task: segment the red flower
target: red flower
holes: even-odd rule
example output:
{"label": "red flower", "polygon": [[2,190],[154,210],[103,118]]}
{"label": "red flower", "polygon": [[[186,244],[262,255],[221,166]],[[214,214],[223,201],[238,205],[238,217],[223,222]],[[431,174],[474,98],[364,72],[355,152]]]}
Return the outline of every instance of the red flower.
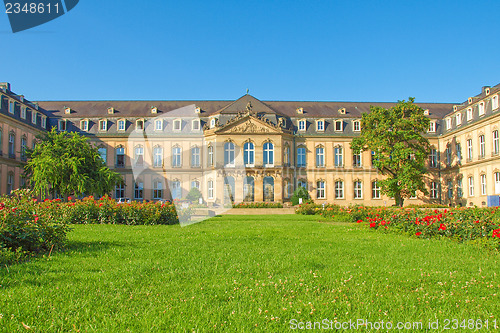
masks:
{"label": "red flower", "polygon": [[69,201],[71,201],[72,199],[69,195],[67,199]]}
{"label": "red flower", "polygon": [[102,203],[100,203],[99,206],[100,207],[104,204]]}
{"label": "red flower", "polygon": [[437,230],[444,230],[442,231],[446,230],[447,226],[446,228],[446,225],[441,223],[439,229]]}
{"label": "red flower", "polygon": [[361,223],[362,221],[360,218],[358,221],[357,219],[357,223]]}
{"label": "red flower", "polygon": [[423,233],[422,232],[418,232],[414,235],[419,236]]}
{"label": "red flower", "polygon": [[370,225],[370,228],[376,227],[376,223],[375,222],[371,222],[373,223],[370,223],[369,227]]}
{"label": "red flower", "polygon": [[13,207],[15,208],[12,208],[12,212],[15,212],[17,209],[17,207]]}
{"label": "red flower", "polygon": [[481,221],[477,220],[475,221],[473,222],[475,223],[479,223]]}
{"label": "red flower", "polygon": [[35,223],[39,220],[39,219],[38,215],[37,217],[36,215],[34,219]]}
{"label": "red flower", "polygon": [[495,229],[497,230],[493,230],[492,238],[493,237],[495,237],[500,238],[500,229]]}

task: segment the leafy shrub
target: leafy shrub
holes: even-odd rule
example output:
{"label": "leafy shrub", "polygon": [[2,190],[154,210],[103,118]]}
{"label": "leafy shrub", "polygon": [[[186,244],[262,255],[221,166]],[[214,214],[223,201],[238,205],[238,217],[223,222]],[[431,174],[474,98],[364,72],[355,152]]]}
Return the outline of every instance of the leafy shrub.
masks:
{"label": "leafy shrub", "polygon": [[192,202],[198,203],[200,197],[201,199],[202,195],[202,194],[198,188],[194,187],[193,186],[186,196],[186,199]]}
{"label": "leafy shrub", "polygon": [[306,203],[307,200],[309,200],[309,194],[306,188],[299,186],[294,192],[291,197],[291,204],[295,206],[299,204],[299,198],[301,198],[303,199],[303,203]]}
{"label": "leafy shrub", "polygon": [[234,205],[233,204],[233,208],[283,208],[283,207],[282,203],[274,202],[241,202],[241,203]]}

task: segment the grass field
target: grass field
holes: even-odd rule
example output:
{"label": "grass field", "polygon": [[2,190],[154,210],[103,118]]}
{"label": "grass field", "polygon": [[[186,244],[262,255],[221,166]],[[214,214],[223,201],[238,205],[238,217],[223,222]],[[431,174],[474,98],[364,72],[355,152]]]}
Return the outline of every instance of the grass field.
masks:
{"label": "grass field", "polygon": [[319,222],[317,216],[282,215],[278,216],[231,216],[217,217],[189,227],[163,226],[79,225],[69,234],[70,246],[65,252],[0,269],[0,330],[4,332],[97,332],[248,331],[252,330],[273,332],[290,331],[290,320],[306,321],[365,319],[372,321],[412,322],[421,321],[425,327],[431,319],[488,319],[490,327],[500,314],[499,279],[500,256],[475,247],[444,240],[421,240],[400,235],[375,233],[358,225]]}

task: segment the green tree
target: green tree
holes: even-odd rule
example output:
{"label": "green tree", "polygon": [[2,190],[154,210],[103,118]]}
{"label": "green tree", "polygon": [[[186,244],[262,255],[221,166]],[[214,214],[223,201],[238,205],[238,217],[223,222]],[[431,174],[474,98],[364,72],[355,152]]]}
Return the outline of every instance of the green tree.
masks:
{"label": "green tree", "polygon": [[370,112],[362,114],[361,125],[361,135],[351,141],[351,149],[356,152],[370,150],[374,153],[373,164],[380,174],[385,176],[380,182],[382,193],[395,198],[396,206],[403,206],[404,199],[412,196],[418,189],[425,194],[428,193],[425,187],[424,176],[427,172],[425,164],[430,151],[429,141],[423,135],[429,128],[429,119],[425,116],[422,108],[414,104],[414,97],[406,101],[400,101],[393,107],[389,109],[375,106],[370,106]]}
{"label": "green tree", "polygon": [[299,186],[294,192],[291,197],[291,201],[294,206],[299,204],[299,198],[302,198],[304,203],[309,199],[309,194],[306,188],[301,186]]}
{"label": "green tree", "polygon": [[51,131],[38,138],[35,149],[27,151],[29,159],[25,168],[25,173],[29,180],[31,186],[36,194],[44,198],[51,194],[57,193],[64,196],[73,195],[93,194],[100,196],[110,192],[116,184],[123,182],[121,176],[108,168],[98,152],[97,148],[91,147],[86,138],[76,133],[57,132],[54,127]]}
{"label": "green tree", "polygon": [[186,196],[186,199],[192,202],[197,203],[198,203],[199,198],[203,197],[202,196],[202,194],[198,188],[194,187],[193,186]]}

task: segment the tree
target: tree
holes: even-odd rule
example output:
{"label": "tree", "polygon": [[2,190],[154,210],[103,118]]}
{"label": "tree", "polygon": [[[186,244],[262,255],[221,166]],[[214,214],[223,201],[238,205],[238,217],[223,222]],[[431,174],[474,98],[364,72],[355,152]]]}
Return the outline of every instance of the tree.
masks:
{"label": "tree", "polygon": [[51,131],[38,138],[35,148],[27,151],[29,159],[25,168],[25,172],[35,193],[43,198],[56,193],[64,196],[73,195],[94,194],[100,196],[110,192],[115,185],[123,182],[121,176],[106,166],[97,149],[91,146],[86,138],[76,133],[57,132],[54,127]]}
{"label": "tree", "polygon": [[309,199],[309,194],[306,188],[301,186],[299,186],[294,192],[291,197],[291,201],[294,206],[299,204],[299,198],[302,198],[304,203],[306,201]]}
{"label": "tree", "polygon": [[194,202],[198,203],[199,198],[203,197],[202,196],[202,194],[198,188],[194,187],[193,186],[186,196],[186,199],[192,202]]}
{"label": "tree", "polygon": [[381,107],[371,106],[369,113],[363,113],[361,121],[361,135],[351,141],[351,149],[356,152],[370,150],[374,153],[372,157],[374,166],[378,172],[386,177],[379,181],[382,193],[395,198],[396,206],[403,206],[404,199],[413,196],[418,189],[427,195],[424,180],[424,176],[427,172],[425,164],[430,151],[429,141],[422,135],[429,129],[429,119],[425,116],[422,108],[414,104],[414,97],[406,101],[399,101],[394,107],[387,109]]}

